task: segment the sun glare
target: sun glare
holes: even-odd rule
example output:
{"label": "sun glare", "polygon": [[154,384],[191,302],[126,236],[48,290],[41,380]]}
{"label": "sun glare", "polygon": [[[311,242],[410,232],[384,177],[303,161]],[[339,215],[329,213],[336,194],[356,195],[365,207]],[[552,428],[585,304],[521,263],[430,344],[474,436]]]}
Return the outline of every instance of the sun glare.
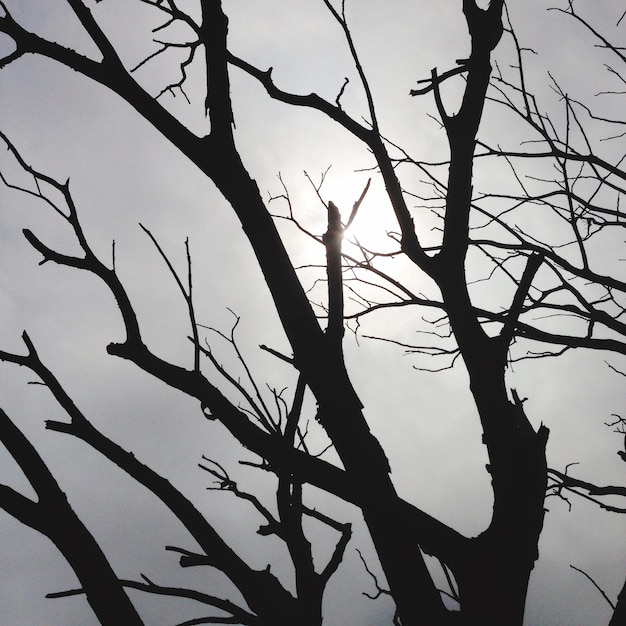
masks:
{"label": "sun glare", "polygon": [[329,194],[329,198],[340,210],[342,223],[346,228],[344,236],[346,242],[362,246],[367,249],[379,252],[387,252],[397,247],[392,238],[393,232],[397,232],[398,228],[391,206],[380,181],[373,180],[363,197],[355,212],[354,209],[365,187],[366,180],[357,185],[345,186]]}

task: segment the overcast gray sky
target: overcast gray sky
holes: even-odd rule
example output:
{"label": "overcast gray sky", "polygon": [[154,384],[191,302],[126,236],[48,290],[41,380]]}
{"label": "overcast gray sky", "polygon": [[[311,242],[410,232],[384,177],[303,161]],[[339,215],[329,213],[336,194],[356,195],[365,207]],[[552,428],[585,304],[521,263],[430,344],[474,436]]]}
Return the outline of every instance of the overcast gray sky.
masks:
{"label": "overcast gray sky", "polygon": [[[241,318],[239,342],[260,382],[279,388],[296,385],[294,374],[257,346],[262,343],[288,351],[260,273],[235,217],[208,181],[117,96],[49,60],[27,56],[0,71],[0,128],[10,136],[29,164],[63,181],[68,177],[88,239],[102,259],[110,260],[112,239],[116,241],[116,266],[137,307],[146,340],[156,353],[181,364],[192,365],[185,305],[157,252],[138,225],[149,227],[180,271],[185,272],[185,239],[188,235],[193,262],[198,321],[228,332],[234,310]],[[281,573],[280,546],[253,534],[261,520],[223,494],[207,494],[208,477],[196,467],[203,453],[217,459],[261,494],[271,496],[271,483],[238,466],[237,460],[250,459],[216,423],[206,421],[195,404],[127,364],[105,354],[105,345],[123,336],[118,312],[108,292],[93,277],[49,264],[38,266],[39,256],[22,237],[21,229],[28,226],[49,245],[72,253],[77,248],[66,227],[48,207],[2,187],[0,197],[0,349],[22,351],[21,333],[26,328],[43,358],[93,423],[179,486],[252,564]],[[464,533],[477,534],[490,521],[491,503],[485,451],[462,364],[440,375],[415,370],[425,364],[394,346],[362,339],[359,346],[348,332],[346,342],[348,364],[372,429],[390,458],[395,485],[403,496]],[[44,389],[26,386],[32,376],[12,366],[0,365],[0,404],[32,439],[83,520],[96,536],[120,576],[137,578],[142,572],[162,584],[187,584],[232,595],[223,579],[211,572],[181,571],[164,545],[195,546],[164,507],[81,443],[43,429],[44,419],[63,417]],[[355,0],[346,2],[352,31],[376,99],[384,135],[424,160],[446,158],[446,138],[433,120],[431,99],[412,100],[407,92],[436,65],[443,72],[470,52],[459,0],[434,2]],[[363,188],[371,162],[365,150],[319,114],[271,102],[251,79],[232,69],[232,87],[237,141],[248,169],[268,196],[281,194],[280,173],[300,219],[317,234],[325,230],[325,212],[302,173],[305,169],[315,179],[332,164],[322,194],[347,210]],[[532,423],[550,426],[549,465],[558,469],[578,460],[578,474],[601,483],[624,483],[624,464],[615,453],[621,442],[603,423],[623,409],[623,379],[606,367],[603,356],[580,352],[555,359],[519,363],[509,375],[509,384],[529,398],[525,406]],[[614,600],[626,577],[626,517],[608,514],[581,500],[572,500],[572,511],[560,500],[550,498],[538,563],[531,579],[526,623],[531,626],[607,624],[610,610],[593,586],[569,565],[585,569]],[[333,101],[347,76],[352,78],[341,102],[357,118],[367,111],[341,32],[319,0],[302,2],[227,0],[231,51],[263,68],[274,67],[274,79],[284,90],[321,95]],[[0,518],[0,623],[15,626],[87,626],[97,623],[82,598],[46,600],[44,594],[73,586],[76,579],[49,541],[3,514]],[[540,53],[529,59],[529,79],[548,107],[555,106],[547,71],[585,98],[598,90],[602,60],[574,24],[541,3],[510,3],[511,16],[522,42]],[[362,531],[358,532],[328,593],[326,625],[390,623],[392,611],[385,598],[373,602],[360,594],[373,589],[354,548],[361,549],[375,570],[373,551]],[[131,68],[152,50],[150,29],[158,23],[138,1],[106,0],[95,11]],[[94,52],[64,1],[7,0],[4,4],[24,26],[86,53]],[[389,246],[380,236],[392,215],[376,178],[354,226],[360,239]],[[148,625],[162,626],[203,614],[191,605],[133,595]],[[415,340],[420,312],[401,312],[368,320],[368,332]],[[190,82],[191,106],[181,93],[161,99],[197,133],[206,131],[201,95]],[[146,64],[134,75],[153,93],[178,76],[173,57]],[[285,237],[296,266],[320,263],[322,252],[285,226]],[[595,23],[612,28],[622,12],[614,1],[594,2]],[[29,491],[11,459],[0,450],[1,481]],[[355,518],[354,511],[338,502],[320,501],[342,521]],[[24,180],[3,151],[0,166],[16,180]],[[226,364],[237,367],[226,346],[215,344]],[[484,172],[482,181],[499,184],[499,172]],[[626,364],[611,356],[610,363],[626,371]],[[433,288],[425,282],[414,287],[427,293]],[[8,52],[11,44],[0,40],[0,50]],[[497,128],[497,113],[485,121]],[[406,184],[420,185],[417,175]],[[286,208],[275,200],[276,213]]]}

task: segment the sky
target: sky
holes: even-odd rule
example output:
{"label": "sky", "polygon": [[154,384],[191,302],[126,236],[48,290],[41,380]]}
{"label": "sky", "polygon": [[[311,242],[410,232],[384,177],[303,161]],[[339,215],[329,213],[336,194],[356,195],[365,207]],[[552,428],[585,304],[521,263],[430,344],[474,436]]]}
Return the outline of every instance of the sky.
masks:
{"label": "sky", "polygon": [[[113,239],[117,269],[136,306],[147,343],[161,356],[190,367],[192,362],[185,305],[170,274],[139,224],[149,228],[180,272],[186,272],[184,239],[189,237],[198,320],[226,333],[239,315],[238,342],[261,386],[295,388],[295,375],[257,345],[289,351],[255,260],[233,213],[208,181],[127,105],[101,87],[48,60],[28,56],[0,71],[0,125],[31,165],[70,184],[87,237],[103,260],[110,259]],[[111,297],[95,278],[49,264],[38,266],[39,257],[20,234],[28,226],[49,245],[74,253],[76,243],[50,208],[19,193],[0,188],[0,350],[22,351],[21,332],[27,330],[45,363],[55,372],[82,410],[102,430],[179,486],[255,567],[266,567],[288,578],[278,544],[254,534],[261,521],[226,494],[206,492],[211,478],[196,467],[203,454],[219,461],[248,488],[271,499],[271,482],[237,462],[250,459],[217,424],[204,419],[198,406],[126,363],[106,355],[105,345],[122,337],[122,325]],[[391,344],[364,338],[367,333],[415,343],[423,311],[404,310],[365,319],[358,340],[346,333],[346,360],[371,428],[389,455],[394,483],[402,496],[466,534],[478,534],[489,521],[491,506],[486,454],[462,363],[440,374],[420,371],[430,363]],[[197,586],[235,597],[225,581],[213,572],[181,571],[165,544],[194,549],[194,543],[166,510],[152,497],[78,441],[43,429],[45,419],[63,419],[60,410],[41,387],[28,386],[31,374],[0,363],[0,404],[35,444],[120,576],[136,579],[142,572],[160,583]],[[468,54],[468,37],[458,1],[427,2],[347,0],[347,17],[375,98],[384,135],[421,159],[445,159],[447,142],[435,119],[431,98],[410,99],[408,91],[435,66],[444,71]],[[347,212],[371,175],[369,153],[320,114],[271,102],[254,81],[232,68],[231,77],[237,142],[247,167],[266,197],[279,196],[286,185],[299,221],[318,235],[325,231],[325,211],[303,172],[315,180],[330,166],[321,194]],[[577,461],[576,474],[602,484],[624,483],[624,464],[615,453],[623,441],[603,424],[623,408],[623,379],[604,363],[626,370],[617,357],[578,351],[556,359],[516,363],[506,381],[528,399],[525,408],[533,424],[549,426],[548,463],[557,470]],[[528,597],[527,626],[584,626],[608,623],[610,608],[590,583],[569,565],[584,569],[615,600],[626,576],[626,517],[609,514],[578,498],[568,504],[551,497]],[[333,101],[347,76],[351,79],[341,102],[356,119],[367,112],[341,31],[320,2],[225,0],[231,51],[261,68],[274,67],[273,78],[283,89],[300,93],[316,92]],[[89,626],[97,622],[82,598],[46,600],[43,595],[75,585],[73,573],[48,540],[3,514],[0,518],[0,623],[16,626]],[[522,43],[538,52],[528,56],[527,78],[548,111],[559,112],[548,73],[578,97],[589,98],[609,79],[600,53],[571,20],[539,3],[511,3],[511,18]],[[327,594],[325,625],[391,623],[392,609],[385,597],[372,602],[361,594],[375,590],[355,550],[359,547],[373,571],[379,572],[372,548],[352,508],[311,491],[306,495],[341,520],[355,522],[355,537]],[[156,48],[151,30],[158,22],[139,1],[105,0],[95,13],[131,68]],[[95,52],[63,1],[6,0],[6,6],[23,26],[87,54]],[[394,248],[384,233],[393,227],[380,180],[375,177],[355,223],[354,234],[366,244]],[[165,626],[203,615],[197,606],[132,594],[147,624]],[[197,133],[207,132],[199,83],[191,73],[188,95],[164,95],[162,102]],[[312,285],[322,250],[279,219],[290,254],[305,281]],[[164,56],[144,65],[134,75],[153,94],[168,80],[176,80],[180,58]],[[488,108],[483,126],[488,137],[513,137],[518,129],[496,108]],[[594,23],[612,30],[621,13],[613,1],[594,2]],[[29,488],[6,452],[0,451],[1,480],[29,494]],[[495,189],[511,184],[501,169],[483,168],[477,172],[476,187]],[[422,293],[434,293],[426,278],[405,275],[401,261],[387,266]],[[491,282],[476,289],[477,297],[496,302],[507,297],[501,284]],[[227,345],[209,332],[212,345],[224,363],[236,371],[237,363]],[[0,168],[18,182],[26,180],[2,150]],[[402,171],[408,189],[424,190],[418,173]],[[425,237],[436,237],[421,212],[418,222]],[[508,68],[510,43],[502,41],[501,64]],[[324,449],[324,435],[312,432],[312,444]],[[269,206],[284,216],[285,203],[277,198]],[[452,111],[456,94],[454,88],[444,94]],[[0,54],[9,53],[10,43],[0,39]],[[310,528],[313,535],[326,545],[320,528]],[[534,225],[548,236],[553,224]],[[319,303],[324,295],[317,288],[310,296]],[[180,5],[197,10],[191,0]]]}

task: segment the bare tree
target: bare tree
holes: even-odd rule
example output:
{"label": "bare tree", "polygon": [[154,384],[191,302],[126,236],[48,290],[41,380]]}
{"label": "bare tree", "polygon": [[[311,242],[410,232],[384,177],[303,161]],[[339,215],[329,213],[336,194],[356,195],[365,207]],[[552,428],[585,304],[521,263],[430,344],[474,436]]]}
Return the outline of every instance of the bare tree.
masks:
{"label": "bare tree", "polygon": [[[262,347],[293,370],[296,382],[290,392],[271,390],[271,404],[239,349],[234,335],[216,331],[232,348],[245,371],[245,383],[223,366],[211,347],[216,332],[197,321],[190,248],[186,247],[187,276],[180,275],[152,232],[144,228],[171,272],[189,314],[191,366],[184,367],[160,356],[146,341],[135,305],[115,266],[96,255],[83,226],[69,185],[30,165],[8,132],[1,137],[30,184],[2,176],[3,183],[48,204],[65,224],[80,249],[73,254],[46,243],[44,235],[28,228],[23,234],[44,262],[92,273],[112,294],[123,322],[125,338],[108,344],[107,351],[196,400],[207,418],[220,422],[241,445],[259,458],[258,468],[275,476],[275,509],[241,487],[210,455],[201,465],[221,489],[249,503],[265,521],[259,532],[283,541],[296,579],[293,590],[273,572],[251,568],[186,495],[98,429],[78,407],[42,359],[26,332],[23,352],[0,351],[1,360],[31,369],[68,415],[66,420],[48,419],[47,428],[82,440],[155,495],[175,515],[200,547],[198,553],[175,547],[181,566],[205,565],[221,571],[241,594],[240,604],[206,593],[143,581],[118,580],[94,540],[75,515],[38,454],[3,412],[0,427],[2,442],[21,467],[40,499],[35,503],[6,485],[0,491],[0,507],[52,539],[77,574],[81,586],[54,596],[85,595],[102,624],[143,623],[123,589],[193,599],[217,610],[220,614],[185,623],[322,624],[324,592],[343,559],[352,527],[305,503],[303,486],[311,485],[359,508],[387,582],[377,592],[391,594],[396,607],[395,623],[406,625],[522,625],[529,579],[538,554],[550,476],[561,488],[586,487],[546,466],[547,427],[535,427],[525,414],[523,399],[505,381],[510,361],[529,356],[528,341],[543,345],[541,354],[582,347],[625,353],[621,298],[626,286],[590,259],[592,237],[624,224],[620,209],[611,208],[623,193],[621,159],[603,159],[590,150],[577,103],[562,93],[567,127],[563,138],[539,107],[524,79],[522,50],[498,0],[483,9],[473,0],[463,0],[462,10],[469,34],[469,55],[451,67],[422,78],[411,95],[432,98],[450,156],[437,164],[414,158],[384,134],[371,88],[347,19],[345,6],[321,0],[344,35],[368,107],[366,121],[349,114],[341,103],[347,81],[334,100],[284,91],[268,70],[235,55],[228,47],[228,19],[219,0],[200,0],[196,11],[186,11],[176,0],[137,0],[159,21],[155,33],[175,24],[186,29],[180,40],[159,42],[159,48],[132,68],[100,21],[108,2],[66,1],[99,53],[88,56],[24,28],[3,3],[0,29],[15,45],[0,63],[3,68],[30,54],[45,56],[108,88],[135,110],[209,178],[233,209],[253,250],[292,353]],[[409,305],[439,311],[446,332],[408,350],[462,360],[480,422],[493,493],[493,509],[489,525],[476,537],[466,536],[400,497],[391,479],[388,459],[365,419],[363,406],[346,365],[343,334],[350,320],[360,324],[371,312]],[[400,232],[392,238],[394,251],[382,254],[345,241],[370,186],[358,191],[348,219],[332,201],[323,199],[327,212],[326,233],[313,233],[300,223],[286,185],[280,195],[288,207],[287,219],[324,248],[325,261],[313,287],[324,290],[321,309],[314,306],[308,286],[294,267],[269,206],[247,168],[234,136],[230,83],[232,71],[241,71],[264,88],[270,98],[288,105],[316,110],[360,142],[373,158],[371,176],[382,180]],[[522,120],[542,145],[536,152],[507,150],[478,136],[485,107],[506,108]],[[191,68],[202,67],[204,108],[210,131],[196,135],[161,103],[163,94],[187,90]],[[174,47],[186,52],[178,78],[151,95],[136,78],[136,70]],[[418,198],[433,215],[439,238],[432,246],[408,203],[417,196],[399,178],[406,168],[425,177],[433,196]],[[474,190],[475,170],[490,158],[511,163],[515,187],[506,195]],[[496,285],[507,284],[496,306],[482,306],[474,296],[470,261],[476,253],[487,259]],[[557,189],[534,192],[516,160],[552,159],[559,174],[547,182]],[[309,448],[305,423],[312,416],[328,436],[339,462],[331,464]],[[532,232],[527,207],[553,212],[562,223],[557,242]],[[321,566],[305,529],[311,519],[320,523],[334,535],[330,555]],[[518,70],[513,78],[494,67],[493,53],[503,37],[517,54]],[[566,322],[555,331],[535,321],[547,312],[572,316],[584,326],[582,331]],[[436,557],[450,586],[446,601],[424,556]],[[432,298],[417,294],[408,286],[414,276],[427,277],[435,287]],[[386,255],[405,259],[411,276],[394,276],[384,263]],[[443,90],[453,80],[462,96],[454,114]],[[314,416],[304,399],[309,392],[315,401]],[[574,146],[574,129],[586,144]],[[623,610],[623,591],[614,614]],[[607,46],[622,59],[620,47]]]}

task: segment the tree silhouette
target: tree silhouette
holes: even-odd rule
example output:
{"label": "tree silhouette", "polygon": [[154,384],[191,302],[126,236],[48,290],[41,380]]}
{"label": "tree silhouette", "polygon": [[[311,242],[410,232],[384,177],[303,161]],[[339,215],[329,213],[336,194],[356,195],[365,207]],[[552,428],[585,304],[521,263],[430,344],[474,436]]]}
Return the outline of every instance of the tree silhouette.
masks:
{"label": "tree silhouette", "polygon": [[[264,521],[258,532],[282,541],[292,568],[293,585],[276,573],[250,565],[193,501],[166,478],[104,433],[74,402],[25,331],[22,351],[0,351],[1,360],[29,369],[53,396],[67,417],[47,419],[45,428],[78,438],[156,496],[197,542],[197,552],[173,546],[182,567],[206,566],[223,573],[240,595],[241,601],[181,587],[117,578],[98,544],[74,512],[38,452],[4,412],[0,413],[0,438],[34,489],[36,501],[5,484],[0,490],[0,506],[16,519],[48,536],[78,576],[79,588],[52,593],[51,597],[85,596],[102,624],[144,624],[126,589],[194,600],[217,613],[185,622],[316,626],[322,623],[324,595],[343,561],[352,533],[351,525],[307,502],[311,486],[359,509],[386,581],[374,579],[378,593],[393,597],[396,623],[404,625],[522,625],[530,575],[536,563],[547,494],[575,491],[597,497],[601,488],[546,465],[547,426],[530,423],[521,397],[505,381],[511,362],[583,348],[626,354],[623,298],[626,284],[607,263],[606,242],[619,238],[624,222],[619,205],[625,177],[619,147],[600,155],[586,130],[591,120],[621,128],[622,120],[597,115],[554,85],[563,107],[564,128],[546,114],[526,83],[525,50],[508,20],[503,0],[492,0],[487,7],[462,0],[470,56],[419,80],[413,98],[431,98],[450,152],[438,163],[414,157],[385,135],[375,97],[342,3],[321,0],[344,37],[366,102],[367,119],[350,114],[342,102],[350,82],[346,79],[335,100],[285,91],[271,71],[238,56],[229,48],[227,6],[216,0],[200,0],[193,10],[174,0],[137,0],[150,13],[158,48],[133,66],[104,23],[112,1],[66,1],[98,52],[86,55],[28,29],[3,2],[0,30],[14,42],[0,67],[17,64],[27,55],[44,56],[107,88],[130,106],[211,180],[237,217],[261,271],[290,350],[261,346],[280,366],[291,368],[286,390],[264,389],[238,346],[236,335],[203,325],[197,311],[198,295],[192,275],[194,257],[186,241],[186,273],[178,271],[154,232],[142,225],[180,292],[189,319],[189,362],[184,365],[158,354],[141,324],[137,302],[125,285],[114,248],[110,263],[94,247],[69,184],[31,165],[8,128],[1,137],[24,180],[2,173],[3,184],[49,206],[73,238],[75,252],[48,242],[45,232],[27,227],[22,233],[44,263],[91,273],[116,301],[125,337],[107,344],[107,352],[195,400],[208,420],[221,424],[257,461],[247,463],[272,480],[276,503],[268,503],[245,489],[209,451],[200,465],[216,487],[249,504]],[[395,314],[409,305],[417,311],[438,311],[422,345],[406,344],[390,335],[379,337],[422,355],[419,369],[438,369],[441,358],[463,363],[486,449],[494,504],[489,524],[476,536],[467,536],[400,496],[385,451],[370,429],[345,355],[346,327],[356,333],[377,310]],[[370,182],[355,193],[351,212],[325,197],[323,185],[312,184],[326,211],[326,231],[317,233],[301,220],[286,183],[268,202],[250,174],[234,130],[238,103],[230,97],[233,71],[262,87],[270,98],[293,107],[310,109],[336,124],[370,154],[370,180],[381,180],[396,223],[390,251],[375,251],[349,236],[369,193]],[[163,104],[165,95],[198,92],[191,74],[203,76],[202,103],[209,131],[195,133]],[[311,262],[312,282],[293,266],[280,217],[325,252],[323,263]],[[184,53],[177,79],[150,91],[137,79],[138,71],[174,49]],[[483,138],[481,125],[486,107],[514,119],[524,138],[510,149],[489,122]],[[476,170],[489,171],[491,161],[508,164],[510,181],[506,192],[475,189]],[[336,456],[329,460],[311,447],[307,421],[325,433]],[[563,12],[587,28],[608,52],[625,61],[621,50],[601,35],[569,5]],[[226,341],[244,374],[242,378],[221,362],[212,340]],[[483,304],[473,288],[485,266],[496,297]],[[493,51],[505,42],[516,63],[506,70],[495,64]],[[310,529],[312,521],[324,528],[325,559],[318,557]],[[526,164],[540,161],[554,166],[543,178],[525,171]],[[450,590],[444,594],[426,556],[436,558]],[[626,599],[622,590],[610,624],[622,623]],[[416,171],[426,181],[420,195],[409,190]],[[430,284],[428,296],[413,288],[416,276]],[[281,200],[288,212],[276,217],[269,209]],[[421,217],[425,208],[432,218],[434,237]],[[445,90],[452,84],[460,95],[457,105]],[[171,26],[181,28],[182,35],[164,36]],[[559,226],[544,233],[543,225],[553,220]],[[389,259],[403,259],[398,273]],[[624,495],[617,486],[605,494]]]}

